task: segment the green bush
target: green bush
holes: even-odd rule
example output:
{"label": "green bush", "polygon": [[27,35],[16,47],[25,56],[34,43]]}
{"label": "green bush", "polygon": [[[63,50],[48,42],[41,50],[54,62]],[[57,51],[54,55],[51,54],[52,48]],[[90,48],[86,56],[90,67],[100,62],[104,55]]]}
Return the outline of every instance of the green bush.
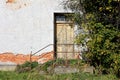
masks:
{"label": "green bush", "polygon": [[50,67],[54,67],[58,65],[63,65],[65,63],[63,59],[55,59],[57,60],[52,60],[45,63],[40,66],[40,67],[42,70],[47,71],[47,68]]}
{"label": "green bush", "polygon": [[21,65],[17,65],[16,70],[15,71],[19,73],[24,72],[28,72],[32,70],[34,68],[38,66],[38,62],[30,62],[26,61],[25,63]]}

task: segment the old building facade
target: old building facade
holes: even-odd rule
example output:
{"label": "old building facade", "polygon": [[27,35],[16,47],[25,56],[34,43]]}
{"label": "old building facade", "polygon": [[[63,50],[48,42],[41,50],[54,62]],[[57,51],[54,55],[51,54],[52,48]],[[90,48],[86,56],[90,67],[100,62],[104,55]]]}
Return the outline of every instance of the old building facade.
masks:
{"label": "old building facade", "polygon": [[[74,52],[76,46],[72,45],[73,44],[74,44],[74,22],[66,19],[66,16],[63,15],[69,13],[70,15],[71,11],[69,10],[65,10],[63,7],[62,2],[65,0],[6,0],[0,0],[0,42],[0,53],[7,52],[12,52],[16,54],[18,53],[29,54],[30,54],[32,50],[32,53],[34,53],[40,49],[50,44],[54,44],[53,45],[48,47],[40,52],[41,53],[52,51],[55,50],[53,51],[60,53],[56,56],[59,56],[60,58],[65,56],[67,54],[64,53],[69,53],[69,55],[73,56],[74,54],[70,52]],[[61,55],[63,52],[65,55]]]}

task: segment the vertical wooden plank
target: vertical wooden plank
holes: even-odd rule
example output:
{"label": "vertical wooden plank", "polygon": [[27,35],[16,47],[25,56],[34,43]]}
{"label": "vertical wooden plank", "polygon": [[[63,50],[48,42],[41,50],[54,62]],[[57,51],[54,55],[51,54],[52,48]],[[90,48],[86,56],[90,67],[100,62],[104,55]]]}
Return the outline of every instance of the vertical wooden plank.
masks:
{"label": "vertical wooden plank", "polygon": [[[73,25],[71,25],[68,23],[59,23],[61,24],[57,24],[57,44],[63,44],[61,45],[57,45],[57,50],[58,58],[73,58],[73,45],[69,45],[69,44],[73,44],[74,43],[73,38],[74,40],[73,36],[74,38],[74,32]],[[66,45],[63,45],[64,44]]]}

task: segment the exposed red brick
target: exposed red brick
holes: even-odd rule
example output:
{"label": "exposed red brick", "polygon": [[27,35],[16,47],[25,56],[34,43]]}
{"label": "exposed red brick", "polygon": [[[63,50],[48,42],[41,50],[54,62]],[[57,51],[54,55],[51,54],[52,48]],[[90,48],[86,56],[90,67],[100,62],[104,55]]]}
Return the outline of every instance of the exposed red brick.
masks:
{"label": "exposed red brick", "polygon": [[30,59],[30,55],[18,54],[16,55],[10,52],[8,52],[0,54],[0,61],[3,62],[9,62],[7,61],[12,62],[18,64],[22,64],[27,61],[31,61],[29,60],[34,61],[38,61],[40,63],[44,63],[48,61],[53,59],[53,52],[54,54],[53,50],[52,52],[43,53],[43,54],[36,56],[31,56],[31,57]]}
{"label": "exposed red brick", "polygon": [[42,64],[50,60],[53,60],[53,56],[54,52],[52,51],[50,52],[44,53],[40,55],[38,62],[40,64]]}
{"label": "exposed red brick", "polygon": [[15,0],[7,0],[6,3],[11,3],[15,2]]}

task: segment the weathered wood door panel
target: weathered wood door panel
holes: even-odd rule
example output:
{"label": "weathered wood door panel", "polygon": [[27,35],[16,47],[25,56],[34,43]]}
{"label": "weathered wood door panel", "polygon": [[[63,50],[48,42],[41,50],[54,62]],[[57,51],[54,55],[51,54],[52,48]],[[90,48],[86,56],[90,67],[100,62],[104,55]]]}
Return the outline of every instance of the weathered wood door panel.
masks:
{"label": "weathered wood door panel", "polygon": [[57,47],[56,51],[57,49],[57,58],[61,58],[68,59],[66,58],[70,59],[73,58],[74,54],[73,51],[74,53],[74,45],[72,45],[74,42],[74,32],[73,23],[69,23],[65,22],[61,23],[63,22],[58,23],[60,22],[56,23],[56,30],[57,28],[56,33],[56,37],[57,43],[56,41],[57,45],[56,47]]}

